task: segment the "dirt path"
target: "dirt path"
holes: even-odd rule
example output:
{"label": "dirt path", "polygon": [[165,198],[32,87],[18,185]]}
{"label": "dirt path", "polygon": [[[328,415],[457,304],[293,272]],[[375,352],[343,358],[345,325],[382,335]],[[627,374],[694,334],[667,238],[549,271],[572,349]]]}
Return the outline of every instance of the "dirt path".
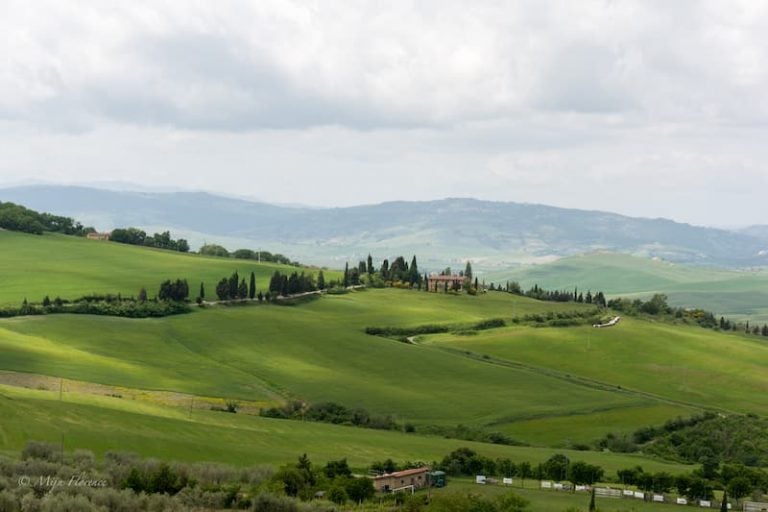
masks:
{"label": "dirt path", "polygon": [[[145,402],[153,404],[198,409],[226,408],[227,399],[220,397],[211,397],[171,391],[148,390],[107,385],[71,379],[61,378],[37,374],[0,370],[0,384],[16,387],[61,393],[64,398],[69,393],[92,395]],[[238,400],[239,407],[238,412],[257,415],[262,407],[274,405],[273,402]]]}

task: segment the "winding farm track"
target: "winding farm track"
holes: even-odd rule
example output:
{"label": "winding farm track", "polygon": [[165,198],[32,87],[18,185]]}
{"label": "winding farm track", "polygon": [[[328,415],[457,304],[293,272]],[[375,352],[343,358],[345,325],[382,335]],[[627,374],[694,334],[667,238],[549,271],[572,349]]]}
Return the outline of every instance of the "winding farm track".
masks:
{"label": "winding farm track", "polygon": [[430,346],[432,348],[486,363],[506,367],[513,368],[563,380],[575,385],[631,396],[648,399],[657,402],[681,406],[694,409],[702,410],[706,409],[710,410],[714,409],[727,414],[740,414],[736,411],[720,407],[716,408],[682,400],[677,400],[648,392],[624,387],[590,378],[571,374],[557,370],[516,361],[482,355],[460,349],[449,347],[440,347]]}

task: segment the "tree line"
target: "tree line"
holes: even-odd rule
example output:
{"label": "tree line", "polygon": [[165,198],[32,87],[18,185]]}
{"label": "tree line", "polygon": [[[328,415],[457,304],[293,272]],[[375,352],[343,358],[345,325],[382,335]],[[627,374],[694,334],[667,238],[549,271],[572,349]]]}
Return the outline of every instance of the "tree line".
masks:
{"label": "tree line", "polygon": [[717,317],[714,313],[700,308],[693,308],[673,307],[668,304],[668,297],[663,294],[655,294],[648,300],[620,298],[611,299],[607,305],[610,309],[618,311],[630,316],[645,315],[665,317],[671,320],[686,323],[692,323],[704,328],[723,331],[742,332],[746,334],[768,336],[768,324],[752,324],[748,321],[742,323],[731,320],[723,316]]}
{"label": "tree line", "polygon": [[[640,451],[667,459],[688,463],[697,463],[708,460],[713,464],[740,464],[748,466],[768,466],[768,420],[751,415],[721,415],[711,412],[706,412],[692,417],[672,419],[659,426],[649,426],[638,429],[629,435],[608,434],[596,444],[596,449],[630,453]],[[726,444],[722,439],[729,439]]]}
{"label": "tree line", "polygon": [[[523,481],[530,479],[569,482],[573,485],[590,485],[600,482],[612,482],[627,486],[635,486],[643,491],[661,494],[674,491],[690,500],[713,500],[715,490],[724,490],[730,498],[738,500],[756,493],[758,498],[768,491],[768,474],[765,470],[740,464],[720,464],[706,459],[701,460],[699,467],[687,473],[675,475],[665,472],[647,472],[640,466],[618,469],[615,476],[607,475],[602,467],[581,461],[572,461],[564,454],[555,454],[545,461],[534,465],[528,461],[514,462],[507,458],[492,459],[478,454],[469,448],[459,448],[444,457],[437,467],[450,475],[465,476],[484,475],[488,476],[515,477]],[[387,469],[398,470],[398,466],[390,460],[383,463],[376,463],[373,467],[387,466]]]}
{"label": "tree line", "polygon": [[515,281],[508,281],[504,284],[490,284],[489,290],[505,292],[520,296],[523,296],[539,300],[558,302],[571,302],[589,304],[593,304],[603,308],[607,306],[606,297],[602,291],[598,291],[594,293],[590,290],[587,290],[586,294],[577,287],[572,290],[548,290],[543,288],[536,284],[527,290],[523,290],[520,284]]}
{"label": "tree line", "polygon": [[340,285],[344,287],[363,285],[375,288],[382,288],[387,285],[394,286],[421,287],[422,277],[419,272],[416,256],[412,257],[410,265],[402,255],[395,258],[390,262],[386,257],[377,268],[374,263],[373,257],[369,254],[366,260],[360,260],[357,266],[350,267],[347,261]]}
{"label": "tree line", "polygon": [[292,260],[288,257],[282,254],[262,250],[256,251],[249,249],[238,249],[231,252],[221,245],[215,244],[205,244],[199,249],[198,253],[202,255],[221,257],[230,257],[236,259],[252,260],[264,262],[268,262],[294,266],[300,266],[300,263]]}
{"label": "tree line", "polygon": [[[238,300],[253,299],[257,297],[257,291],[255,273],[251,271],[248,283],[245,278],[241,278],[236,270],[229,278],[225,277],[221,278],[217,284],[215,290],[218,299],[222,301],[231,300]],[[204,284],[201,283],[197,301],[200,302],[205,299],[205,291]],[[263,300],[263,295],[260,295],[259,300]]]}
{"label": "tree line", "polygon": [[[65,480],[82,475],[100,482],[97,486],[58,486],[41,493],[31,492],[23,486],[0,488],[0,510],[99,510],[103,508],[138,511],[176,509],[246,509],[270,512],[298,512],[313,504],[311,510],[333,510],[335,506],[360,506],[374,499],[383,507],[415,511],[450,512],[470,510],[489,512],[519,512],[527,509],[527,502],[512,492],[493,497],[483,497],[456,491],[431,495],[421,492],[412,497],[402,493],[376,496],[372,478],[354,476],[345,457],[316,464],[305,454],[275,469],[268,467],[234,467],[224,464],[168,462],[142,458],[130,453],[107,452],[98,464],[92,452],[83,449],[65,454],[58,444],[30,441],[23,450],[20,459],[0,457],[0,476],[11,482],[29,476],[29,467],[38,468],[34,478],[58,477]],[[687,473],[647,472],[640,466],[622,468],[609,475],[602,467],[555,453],[542,462],[486,457],[469,448],[459,447],[435,462],[409,461],[398,463],[391,459],[374,461],[368,466],[370,473],[377,475],[426,466],[444,471],[452,476],[510,477],[520,481],[531,480],[569,482],[573,485],[592,485],[603,482],[636,487],[646,492],[662,493],[675,492],[692,500],[713,498],[714,490],[724,490],[727,495],[722,501],[738,500],[755,494],[754,499],[760,499],[768,484],[765,470],[738,465],[725,465],[714,469],[705,464]]]}
{"label": "tree line", "polygon": [[[248,282],[235,271],[230,277],[221,279],[216,286],[216,296],[222,301],[256,299],[260,302],[280,297],[286,297],[298,294],[326,289],[327,285],[323,271],[319,271],[316,281],[313,274],[293,271],[289,274],[276,270],[271,277],[266,292],[257,290],[255,274],[251,272]],[[202,301],[205,297],[204,285],[201,284],[200,293],[198,297],[198,302]],[[331,282],[330,286],[335,286],[337,282]]]}
{"label": "tree line", "polygon": [[161,233],[155,233],[149,237],[144,230],[133,227],[126,228],[117,228],[112,231],[109,240],[119,243],[142,246],[181,252],[189,252],[190,248],[188,241],[182,238],[173,239],[169,231],[165,231]]}
{"label": "tree line", "polygon": [[[372,288],[393,287],[415,289],[429,291],[427,284],[429,279],[429,275],[420,271],[417,260],[417,256],[413,255],[409,263],[403,256],[397,256],[391,260],[387,258],[383,259],[380,265],[375,264],[373,257],[369,254],[365,260],[360,260],[355,268],[346,263],[341,284],[344,287],[363,285]],[[455,274],[459,279],[452,286],[445,282],[442,289],[434,290],[446,293],[464,290],[473,295],[480,289],[477,278],[473,278],[472,263],[468,261],[464,270]],[[450,276],[455,275],[449,267],[439,273],[444,276]]]}
{"label": "tree line", "polygon": [[336,286],[338,282],[326,283],[325,277],[323,271],[319,271],[318,276],[316,281],[313,274],[308,274],[304,272],[292,272],[288,274],[276,270],[270,278],[269,286],[269,290],[273,296],[281,296],[286,297],[292,295],[321,290]]}
{"label": "tree line", "polygon": [[24,299],[19,307],[6,307],[0,308],[0,318],[6,318],[10,317],[55,314],[82,314],[136,318],[161,317],[191,312],[189,306],[184,302],[152,299],[148,299],[140,293],[139,297],[129,297],[118,294],[93,294],[80,297],[73,300],[63,299],[57,296],[53,299],[46,295],[40,302],[32,302]]}
{"label": "tree line", "polygon": [[78,236],[83,236],[96,230],[92,227],[86,227],[69,217],[55,215],[48,213],[41,213],[17,204],[9,202],[0,202],[0,228],[8,230],[40,235],[44,232],[52,232]]}

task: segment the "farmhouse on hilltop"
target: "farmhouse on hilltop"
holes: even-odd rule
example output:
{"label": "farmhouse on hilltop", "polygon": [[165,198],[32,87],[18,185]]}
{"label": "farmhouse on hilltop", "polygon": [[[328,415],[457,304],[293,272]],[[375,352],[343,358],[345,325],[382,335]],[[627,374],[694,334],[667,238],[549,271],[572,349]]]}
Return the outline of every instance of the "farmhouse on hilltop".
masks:
{"label": "farmhouse on hilltop", "polygon": [[86,239],[92,240],[109,241],[111,236],[111,232],[101,232],[103,233],[95,232],[91,232],[86,235]]}
{"label": "farmhouse on hilltop", "polygon": [[431,275],[427,277],[427,281],[428,291],[435,292],[443,291],[445,288],[446,282],[449,290],[463,288],[465,281],[465,277],[460,275]]}

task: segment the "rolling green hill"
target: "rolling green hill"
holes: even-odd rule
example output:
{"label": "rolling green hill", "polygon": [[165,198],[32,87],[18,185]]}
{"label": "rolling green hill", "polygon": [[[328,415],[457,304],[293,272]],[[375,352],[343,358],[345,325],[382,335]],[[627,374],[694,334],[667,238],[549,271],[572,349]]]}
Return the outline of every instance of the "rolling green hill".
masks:
{"label": "rolling green hill", "polygon": [[262,306],[211,309],[180,317],[137,322],[122,318],[53,315],[38,319],[18,318],[0,323],[0,345],[5,355],[0,364],[1,369],[47,374],[127,387],[170,390],[202,395],[265,401],[271,394],[314,402],[333,401],[422,424],[454,425],[464,423],[480,426],[512,416],[524,419],[533,416],[564,416],[614,408],[647,407],[651,401],[593,385],[575,385],[538,372],[505,368],[363,333],[366,325],[417,325],[427,323],[472,322],[491,317],[510,317],[534,311],[565,310],[575,305],[544,303],[497,293],[480,297],[454,296],[388,289],[325,297],[299,307]]}
{"label": "rolling green hill", "polygon": [[[504,446],[335,425],[271,419],[246,415],[196,410],[190,416],[186,410],[148,405],[112,397],[94,397],[89,395],[67,394],[60,400],[57,392],[25,389],[0,385],[0,451],[18,450],[28,439],[45,440],[64,444],[65,449],[88,448],[100,455],[109,450],[134,452],[144,456],[184,461],[215,461],[241,465],[272,464],[279,465],[295,459],[300,453],[307,453],[314,462],[347,457],[351,465],[362,470],[373,461],[386,459],[431,461],[439,459],[455,448],[466,446],[490,457],[510,457],[516,460],[545,461],[553,451],[548,448]],[[650,471],[690,472],[691,466],[660,461],[636,455],[560,450],[571,458],[602,465],[608,472],[641,464]]]}
{"label": "rolling green hill", "polygon": [[[453,428],[460,424],[487,432],[501,431],[533,447],[479,446],[481,452],[542,460],[556,450],[591,442],[610,432],[626,432],[706,409],[767,414],[760,392],[768,387],[762,368],[768,363],[768,348],[754,339],[702,329],[630,319],[609,330],[586,327],[545,328],[512,324],[511,319],[532,313],[565,312],[591,308],[583,304],[542,302],[497,292],[477,296],[441,294],[389,288],[330,295],[296,306],[258,305],[208,308],[181,316],[142,320],[61,314],[0,320],[0,376],[0,450],[18,450],[27,439],[63,440],[68,445],[98,450],[118,449],[187,460],[213,459],[239,463],[277,462],[292,459],[298,451],[306,451],[320,459],[348,455],[360,464],[386,456],[400,459],[435,458],[467,442],[420,435],[434,428]],[[211,281],[229,272],[237,261],[198,257],[64,237],[0,234],[4,243],[0,271],[6,297],[17,297],[19,287],[35,287],[38,295],[53,283],[81,294],[100,284],[110,290],[136,287],[139,275],[190,277],[198,274]],[[284,420],[272,420],[245,413],[293,399],[314,403],[331,401],[415,425],[415,435]],[[427,324],[470,324],[493,318],[505,318],[509,327],[417,337],[413,344],[365,334],[366,327],[415,327]],[[66,391],[61,398],[50,384],[19,384],[18,374],[73,379],[86,383],[75,391]],[[581,452],[575,457],[609,466],[652,465],[647,459]],[[248,406],[239,415],[213,412],[209,405],[235,399]],[[252,265],[262,282],[274,265]],[[45,253],[71,257],[50,259],[42,258]],[[13,269],[17,266],[25,270],[20,278]]]}
{"label": "rolling green hill", "polygon": [[54,315],[42,318],[17,318],[0,322],[0,368],[77,379],[131,388],[175,391],[206,397],[238,399],[267,404],[295,398],[315,403],[329,400],[414,423],[418,428],[429,425],[455,426],[460,423],[487,430],[503,430],[528,443],[556,446],[592,441],[610,431],[626,431],[705,408],[764,413],[765,406],[751,390],[768,386],[759,368],[768,361],[768,349],[751,339],[694,328],[630,320],[613,329],[512,327],[483,331],[475,335],[438,335],[418,338],[423,342],[413,345],[364,334],[366,325],[417,325],[429,322],[473,322],[490,316],[509,318],[533,311],[564,309],[575,305],[539,302],[496,292],[477,298],[388,289],[331,296],[297,307],[262,306],[211,309],[184,316],[139,321],[121,318]]}
{"label": "rolling green hill", "polygon": [[[39,236],[0,230],[0,305],[18,305],[24,298],[39,302],[46,295],[72,299],[88,293],[118,293],[136,296],[143,285],[152,297],[164,279],[185,278],[189,280],[192,298],[197,294],[200,282],[204,282],[208,298],[215,298],[215,283],[236,270],[244,277],[252,271],[256,273],[258,288],[265,289],[270,275],[277,269],[293,271],[295,267],[243,260],[209,257],[86,239],[79,237],[51,234]],[[326,271],[327,277],[338,277],[340,273]]]}
{"label": "rolling green hill", "polygon": [[686,307],[698,307],[739,320],[749,320],[755,323],[768,323],[768,270],[761,268],[745,270],[730,270],[711,267],[696,267],[620,254],[598,252],[565,258],[546,264],[519,267],[513,270],[493,272],[483,276],[489,282],[519,281],[524,288],[537,284],[545,288],[571,289],[577,286],[582,289],[602,290],[609,296],[632,296],[643,297],[658,293],[668,294],[670,305]]}

